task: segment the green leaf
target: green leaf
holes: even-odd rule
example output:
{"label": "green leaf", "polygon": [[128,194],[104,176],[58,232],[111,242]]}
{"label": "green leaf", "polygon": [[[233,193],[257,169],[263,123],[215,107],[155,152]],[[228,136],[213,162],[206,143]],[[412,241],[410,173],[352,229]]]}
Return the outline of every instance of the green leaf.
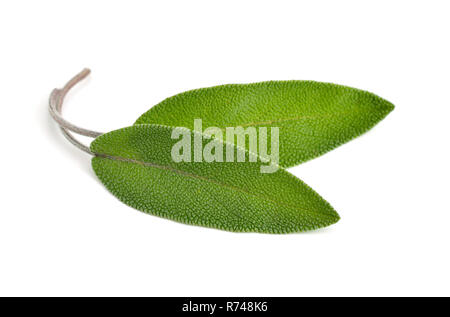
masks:
{"label": "green leaf", "polygon": [[233,84],[193,90],[176,95],[165,100],[150,109],[137,120],[135,124],[145,124],[152,123],[184,127],[193,129],[194,119],[202,119],[204,128],[212,126],[221,128],[241,126],[245,127],[279,127],[279,165],[286,167],[293,166],[321,155],[367,131],[386,116],[394,107],[391,103],[369,92],[334,84],[308,81],[271,81],[251,84]]}
{"label": "green leaf", "polygon": [[177,129],[192,139],[202,135],[184,128],[173,128],[165,126],[147,124],[132,126],[107,133],[94,140],[91,145],[91,150],[96,155],[92,160],[94,171],[110,192],[126,204],[144,212],[185,223],[233,231],[248,232],[281,233],[297,232],[314,229],[332,224],[339,220],[339,216],[329,204],[303,182],[281,168],[270,174],[261,173],[260,165],[273,163],[249,162],[250,156],[254,155],[241,148],[203,137],[202,146],[214,141],[224,149],[223,159],[227,148],[233,150],[235,154],[245,152],[246,162],[174,162],[171,155],[173,146],[179,139],[171,139],[172,134]]}

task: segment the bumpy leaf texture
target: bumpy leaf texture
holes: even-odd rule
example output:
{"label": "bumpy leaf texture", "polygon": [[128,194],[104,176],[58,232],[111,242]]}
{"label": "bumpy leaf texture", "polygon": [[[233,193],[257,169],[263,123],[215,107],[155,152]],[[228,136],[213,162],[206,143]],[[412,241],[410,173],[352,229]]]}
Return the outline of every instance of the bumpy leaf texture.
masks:
{"label": "bumpy leaf texture", "polygon": [[202,119],[204,128],[214,126],[223,129],[227,127],[279,127],[279,164],[284,167],[293,166],[321,155],[367,131],[385,117],[394,107],[391,103],[371,93],[353,88],[327,83],[308,81],[272,81],[250,84],[233,84],[193,90],[182,93],[166,99],[149,110],[137,120],[135,124],[146,124],[151,123],[184,127],[194,129],[194,119]]}
{"label": "bumpy leaf texture", "polygon": [[[264,175],[260,170],[261,162],[247,162],[252,154],[241,148],[215,140],[224,147],[224,161],[227,146],[236,152],[245,151],[246,162],[174,162],[171,155],[172,146],[179,140],[170,138],[174,128],[159,125],[145,124],[132,126],[107,133],[94,140],[91,144],[91,149],[95,154],[92,163],[94,171],[110,192],[126,204],[144,212],[184,223],[241,232],[285,233],[309,230],[330,225],[338,221],[339,216],[328,203],[302,181],[281,168],[274,173]],[[182,129],[194,139],[196,133],[187,129]],[[203,144],[212,142],[204,137]]]}

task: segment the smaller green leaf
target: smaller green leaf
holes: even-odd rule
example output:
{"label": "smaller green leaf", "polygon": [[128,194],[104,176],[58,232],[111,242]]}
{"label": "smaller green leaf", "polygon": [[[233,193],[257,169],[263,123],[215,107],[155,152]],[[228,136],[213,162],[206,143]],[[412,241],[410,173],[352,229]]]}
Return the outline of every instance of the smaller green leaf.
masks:
{"label": "smaller green leaf", "polygon": [[[222,146],[224,161],[227,146],[231,148],[236,155],[243,151],[247,162],[174,162],[171,153],[174,145],[179,139],[172,139],[172,134],[176,128],[149,124],[143,124],[120,129],[103,135],[94,140],[91,145],[91,151],[96,155],[92,160],[93,169],[108,190],[126,204],[144,212],[185,223],[240,232],[289,233],[315,229],[333,224],[339,220],[339,216],[329,204],[303,182],[281,168],[273,173],[261,173],[260,165],[270,163],[249,162],[251,154],[241,148],[215,140],[216,144]],[[200,135],[195,132],[182,128],[184,135],[194,138]],[[203,137],[202,147],[212,141]]]}

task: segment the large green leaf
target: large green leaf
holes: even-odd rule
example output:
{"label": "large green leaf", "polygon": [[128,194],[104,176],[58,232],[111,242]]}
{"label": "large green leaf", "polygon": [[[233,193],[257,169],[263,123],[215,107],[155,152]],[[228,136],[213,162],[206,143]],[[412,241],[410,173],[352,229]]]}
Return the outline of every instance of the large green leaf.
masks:
{"label": "large green leaf", "polygon": [[[180,140],[170,138],[175,129],[161,125],[144,124],[129,127],[107,133],[94,140],[91,145],[91,149],[95,154],[92,164],[96,174],[109,190],[124,203],[145,212],[185,223],[234,231],[242,231],[274,233],[300,232],[330,225],[338,221],[339,216],[328,203],[302,181],[280,168],[276,172],[268,174],[261,173],[260,166],[264,163],[248,161],[252,154],[240,148],[214,140],[219,145],[225,148],[229,147],[236,153],[245,152],[246,162],[174,162],[171,155],[172,146]],[[199,134],[183,128],[182,132],[192,138]],[[210,144],[211,140],[203,139],[203,145]]]}
{"label": "large green leaf", "polygon": [[279,127],[279,136],[280,166],[290,167],[323,154],[365,132],[385,117],[394,107],[391,103],[369,92],[339,85],[309,81],[272,81],[252,84],[233,84],[193,90],[176,95],[165,100],[153,107],[136,121],[136,125],[152,123],[184,127],[194,129],[194,119],[202,119],[204,128],[212,126],[221,128],[238,126],[247,127]]}

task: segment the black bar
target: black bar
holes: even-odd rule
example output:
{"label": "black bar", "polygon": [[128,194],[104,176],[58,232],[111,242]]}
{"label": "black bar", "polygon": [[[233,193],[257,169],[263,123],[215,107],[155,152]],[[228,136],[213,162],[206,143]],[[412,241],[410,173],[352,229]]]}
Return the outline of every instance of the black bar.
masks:
{"label": "black bar", "polygon": [[361,317],[368,313],[382,315],[391,314],[396,311],[403,314],[407,311],[418,313],[422,312],[428,316],[432,310],[441,309],[446,313],[449,302],[448,298],[302,298],[270,297],[266,298],[254,297],[232,297],[228,298],[222,297],[190,297],[160,298],[156,297],[150,298],[83,298],[0,298],[0,304],[3,309],[8,306],[14,313],[54,313],[59,315],[69,313],[83,316],[87,314],[98,314],[113,313],[117,315],[153,315],[157,313],[187,315],[216,316],[263,316],[288,314],[293,315],[308,315],[346,313],[359,313]]}

